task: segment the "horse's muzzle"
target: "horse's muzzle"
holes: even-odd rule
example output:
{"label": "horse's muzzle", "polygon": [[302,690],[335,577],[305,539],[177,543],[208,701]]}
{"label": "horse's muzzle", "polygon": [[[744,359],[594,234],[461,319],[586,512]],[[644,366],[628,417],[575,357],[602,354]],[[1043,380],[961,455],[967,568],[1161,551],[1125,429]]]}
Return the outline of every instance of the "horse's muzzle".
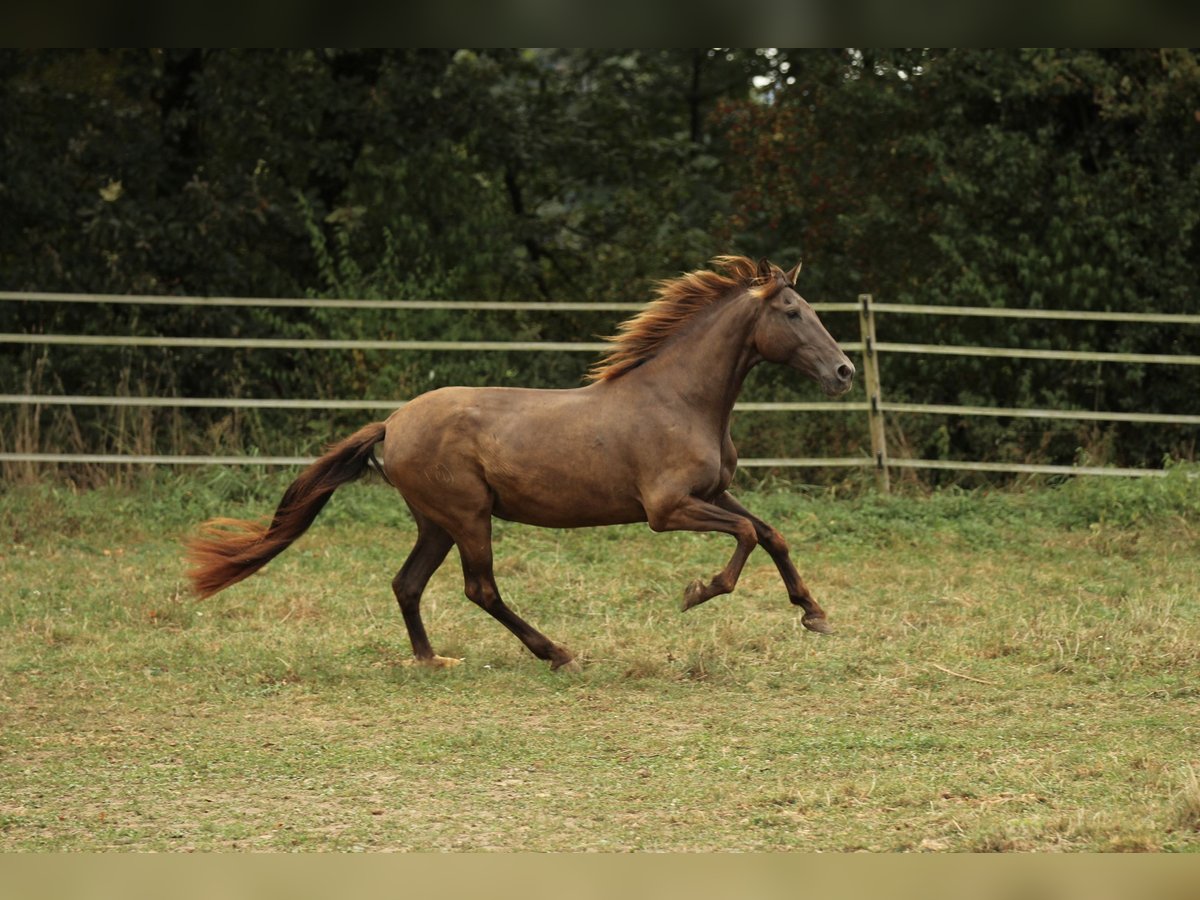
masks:
{"label": "horse's muzzle", "polygon": [[851,389],[856,371],[854,366],[848,359],[835,366],[833,373],[822,378],[821,383],[822,388],[827,395],[832,397],[841,396]]}

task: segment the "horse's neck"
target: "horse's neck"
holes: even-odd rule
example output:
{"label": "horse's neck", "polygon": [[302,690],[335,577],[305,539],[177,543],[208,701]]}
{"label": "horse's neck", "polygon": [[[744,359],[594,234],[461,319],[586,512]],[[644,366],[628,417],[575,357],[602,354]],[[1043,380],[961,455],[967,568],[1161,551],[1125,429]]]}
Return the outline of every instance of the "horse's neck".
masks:
{"label": "horse's neck", "polygon": [[660,353],[661,364],[656,374],[699,416],[710,421],[722,435],[727,429],[732,409],[747,374],[760,359],[750,338],[756,319],[756,307],[743,296],[723,303],[699,314],[698,319],[671,339]]}

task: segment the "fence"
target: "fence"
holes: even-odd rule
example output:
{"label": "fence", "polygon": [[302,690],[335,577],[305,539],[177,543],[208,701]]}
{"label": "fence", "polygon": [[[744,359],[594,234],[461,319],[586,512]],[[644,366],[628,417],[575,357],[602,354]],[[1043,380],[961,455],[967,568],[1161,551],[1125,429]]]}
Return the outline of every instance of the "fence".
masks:
{"label": "fence", "polygon": [[1031,409],[935,404],[887,403],[883,398],[879,374],[878,354],[889,352],[1005,358],[1177,365],[1200,365],[1200,355],[1121,353],[1094,351],[1053,350],[897,343],[876,340],[875,317],[878,313],[913,315],[978,316],[998,318],[1026,318],[1129,323],[1200,324],[1200,315],[1042,310],[873,303],[871,295],[860,295],[865,378],[868,396],[868,414],[871,420],[872,462],[880,489],[889,490],[889,468],[947,469],[970,471],[1117,476],[1162,476],[1163,470],[1108,467],[1072,466],[888,457],[883,419],[888,412],[1076,420],[1200,425],[1200,415],[1045,409]]}
{"label": "fence", "polygon": [[[860,467],[873,469],[879,489],[889,490],[891,470],[903,468],[1070,475],[1139,476],[1163,475],[1163,470],[897,457],[888,454],[885,425],[887,413],[1004,417],[1200,425],[1200,415],[995,407],[886,402],[878,359],[885,353],[968,356],[1189,366],[1200,365],[1200,355],[1111,353],[1098,351],[1050,350],[888,342],[877,339],[877,319],[881,316],[972,316],[1136,323],[1200,324],[1200,315],[1070,311],[875,303],[866,293],[855,303],[815,303],[817,312],[858,312],[862,341],[842,343],[845,352],[860,354],[867,397],[866,401],[774,402],[739,402],[734,409],[740,413],[826,411],[834,407],[868,415],[871,457],[811,457],[745,458],[738,463],[746,468],[821,467]],[[597,342],[363,340],[0,333],[0,344],[198,348],[263,348],[308,350],[471,351],[572,352],[599,353],[610,345]],[[606,302],[588,303],[499,301],[368,301],[325,299],[275,299],[0,292],[0,302],[47,303],[108,303],[206,307],[319,308],[394,310],[502,310],[634,312],[643,304]],[[395,409],[402,400],[276,399],[197,397],[97,396],[0,393],[0,404],[198,408],[202,407],[280,409]],[[295,465],[311,463],[313,457],[2,452],[0,462]]]}

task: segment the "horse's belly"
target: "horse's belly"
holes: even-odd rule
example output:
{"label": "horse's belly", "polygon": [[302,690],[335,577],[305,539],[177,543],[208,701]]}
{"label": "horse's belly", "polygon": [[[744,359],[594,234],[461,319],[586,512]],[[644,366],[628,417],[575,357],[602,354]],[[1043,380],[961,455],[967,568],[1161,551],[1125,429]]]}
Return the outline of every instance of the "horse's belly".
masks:
{"label": "horse's belly", "polygon": [[534,526],[566,528],[634,523],[646,521],[646,513],[636,498],[620,493],[606,485],[585,485],[568,477],[560,479],[541,479],[512,484],[491,483],[494,494],[493,514],[500,518]]}

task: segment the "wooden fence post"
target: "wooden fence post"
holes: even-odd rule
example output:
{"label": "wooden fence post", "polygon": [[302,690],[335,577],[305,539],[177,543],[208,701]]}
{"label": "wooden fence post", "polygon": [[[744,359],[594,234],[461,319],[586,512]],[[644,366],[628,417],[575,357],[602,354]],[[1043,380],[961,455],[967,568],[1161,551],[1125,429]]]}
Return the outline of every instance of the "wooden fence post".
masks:
{"label": "wooden fence post", "polygon": [[869,426],[872,456],[874,461],[877,487],[884,493],[890,492],[890,482],[881,395],[880,374],[876,346],[875,324],[871,294],[859,294],[859,317],[863,348],[864,374],[865,388],[867,393]]}

